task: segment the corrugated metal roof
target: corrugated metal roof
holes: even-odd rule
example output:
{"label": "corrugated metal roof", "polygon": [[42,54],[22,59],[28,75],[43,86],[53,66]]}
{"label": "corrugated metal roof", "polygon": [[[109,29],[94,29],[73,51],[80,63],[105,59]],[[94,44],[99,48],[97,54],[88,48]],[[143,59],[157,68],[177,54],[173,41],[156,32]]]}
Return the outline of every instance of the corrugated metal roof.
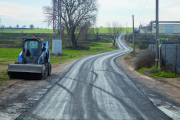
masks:
{"label": "corrugated metal roof", "polygon": [[[164,23],[173,24],[171,23],[175,24],[179,23],[180,25],[180,21],[159,21],[159,23]],[[153,24],[157,22],[155,21],[151,21]]]}

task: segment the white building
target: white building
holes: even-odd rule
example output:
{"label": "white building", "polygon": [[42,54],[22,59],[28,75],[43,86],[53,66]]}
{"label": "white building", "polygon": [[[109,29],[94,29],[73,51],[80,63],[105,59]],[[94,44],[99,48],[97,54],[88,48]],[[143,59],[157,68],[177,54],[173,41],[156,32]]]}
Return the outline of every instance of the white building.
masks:
{"label": "white building", "polygon": [[[180,32],[180,21],[159,21],[159,33],[162,34],[179,34]],[[155,21],[152,21],[152,33],[154,33],[155,35],[156,31],[156,25]]]}

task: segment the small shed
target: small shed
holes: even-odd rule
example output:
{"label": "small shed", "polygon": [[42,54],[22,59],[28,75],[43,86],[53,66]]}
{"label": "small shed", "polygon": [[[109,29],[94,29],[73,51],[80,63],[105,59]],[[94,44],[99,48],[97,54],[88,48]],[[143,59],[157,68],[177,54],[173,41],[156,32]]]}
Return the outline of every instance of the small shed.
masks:
{"label": "small shed", "polygon": [[[179,34],[180,32],[180,21],[159,21],[159,33],[162,34]],[[155,34],[156,32],[156,23],[154,20],[152,23],[152,33]]]}

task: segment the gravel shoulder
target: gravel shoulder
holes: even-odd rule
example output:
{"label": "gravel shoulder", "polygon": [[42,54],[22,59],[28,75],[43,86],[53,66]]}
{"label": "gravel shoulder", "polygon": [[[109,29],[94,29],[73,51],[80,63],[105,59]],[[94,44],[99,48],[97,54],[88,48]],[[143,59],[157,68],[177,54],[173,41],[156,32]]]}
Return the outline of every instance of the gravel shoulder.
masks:
{"label": "gravel shoulder", "polygon": [[53,85],[67,73],[73,64],[74,64],[79,60],[77,59],[70,62],[58,65],[54,65],[52,71],[52,75],[48,77],[44,80],[28,80],[14,79],[9,81],[2,84],[0,84],[0,120],[10,120],[15,119],[21,114],[27,112],[27,110],[43,96]]}
{"label": "gravel shoulder", "polygon": [[[133,81],[137,86],[152,102],[155,106],[156,106],[166,114],[172,118],[176,120],[176,119],[180,119],[180,87],[176,86],[178,85],[169,84],[168,82],[164,82],[163,78],[159,79],[161,80],[151,78],[144,75],[140,74],[133,69],[131,65],[129,65],[127,61],[124,60],[124,56],[118,57],[115,61],[118,67],[124,71]],[[169,78],[168,80],[170,80]]]}

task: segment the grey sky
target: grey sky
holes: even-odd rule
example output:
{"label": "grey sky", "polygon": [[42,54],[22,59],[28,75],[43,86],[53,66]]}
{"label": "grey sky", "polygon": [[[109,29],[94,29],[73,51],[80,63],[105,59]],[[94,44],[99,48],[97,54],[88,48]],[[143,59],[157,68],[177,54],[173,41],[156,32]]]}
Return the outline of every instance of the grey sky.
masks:
{"label": "grey sky", "polygon": [[[104,0],[100,0],[98,1],[99,5],[99,9],[97,21],[97,26],[106,26],[108,22],[111,22],[116,21],[123,25],[124,27],[126,26],[126,22],[128,23],[128,27],[132,27],[132,16],[134,13],[135,17],[135,27],[139,26],[140,22],[146,24],[150,22],[151,20],[155,20],[155,0]],[[0,12],[1,24],[5,25],[6,27],[10,26],[15,27],[18,23],[21,26],[25,25],[29,28],[29,24],[34,24],[36,28],[37,27],[43,28],[47,28],[47,24],[43,23],[44,17],[42,9],[43,6],[46,6],[51,4],[51,0],[0,0]],[[180,21],[180,0],[159,0],[160,2],[160,20],[167,21],[169,20],[174,21]],[[144,8],[144,12],[142,14],[142,12]],[[145,6],[146,3],[146,8]]]}

